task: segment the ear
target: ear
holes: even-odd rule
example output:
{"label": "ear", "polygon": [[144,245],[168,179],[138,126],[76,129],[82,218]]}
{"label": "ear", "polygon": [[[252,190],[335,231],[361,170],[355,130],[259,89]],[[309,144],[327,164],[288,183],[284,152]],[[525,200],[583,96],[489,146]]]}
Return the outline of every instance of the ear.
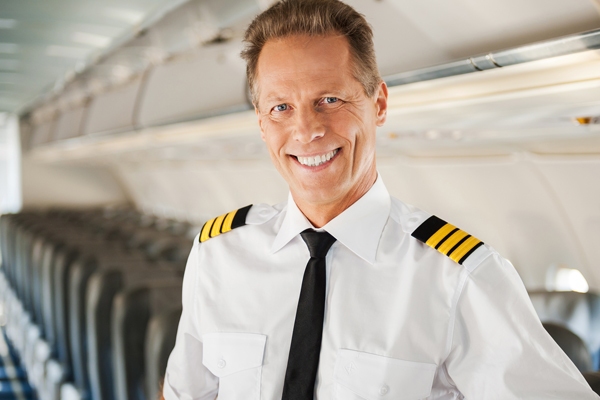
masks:
{"label": "ear", "polygon": [[377,126],[383,126],[386,120],[387,116],[387,111],[388,89],[386,84],[383,80],[379,86],[375,101],[377,116],[376,120]]}
{"label": "ear", "polygon": [[263,126],[263,117],[260,112],[256,104],[253,104],[254,106],[255,113],[258,119],[259,128],[261,133],[261,138],[264,142],[265,140],[265,136]]}

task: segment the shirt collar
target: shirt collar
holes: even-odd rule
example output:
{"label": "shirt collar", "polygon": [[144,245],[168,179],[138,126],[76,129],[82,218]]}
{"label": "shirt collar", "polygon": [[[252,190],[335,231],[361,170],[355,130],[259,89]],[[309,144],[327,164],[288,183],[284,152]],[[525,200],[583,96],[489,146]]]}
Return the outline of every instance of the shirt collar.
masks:
{"label": "shirt collar", "polygon": [[[339,242],[360,257],[371,264],[375,263],[378,244],[384,227],[390,214],[391,200],[388,192],[380,176],[370,190],[351,206],[324,226],[323,230],[329,232]],[[278,251],[305,229],[314,228],[298,208],[290,193],[284,219],[271,248],[273,253]]]}

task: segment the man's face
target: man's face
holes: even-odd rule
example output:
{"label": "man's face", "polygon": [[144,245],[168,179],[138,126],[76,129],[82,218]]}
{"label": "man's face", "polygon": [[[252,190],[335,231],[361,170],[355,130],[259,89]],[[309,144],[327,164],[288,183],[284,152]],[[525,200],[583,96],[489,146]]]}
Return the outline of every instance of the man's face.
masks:
{"label": "man's face", "polygon": [[260,53],[257,71],[258,104],[257,111],[262,138],[266,143],[273,163],[287,182],[296,203],[319,205],[346,203],[351,199],[349,206],[366,192],[376,180],[375,147],[377,126],[381,126],[385,121],[387,98],[387,89],[383,82],[373,98],[367,97],[361,84],[352,75],[352,61],[347,39],[342,36],[311,37],[305,36],[294,36],[267,42]]}

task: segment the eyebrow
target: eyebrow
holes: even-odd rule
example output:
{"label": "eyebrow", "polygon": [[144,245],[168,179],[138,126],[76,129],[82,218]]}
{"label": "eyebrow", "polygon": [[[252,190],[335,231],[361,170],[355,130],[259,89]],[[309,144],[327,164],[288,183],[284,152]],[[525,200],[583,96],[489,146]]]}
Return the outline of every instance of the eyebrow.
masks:
{"label": "eyebrow", "polygon": [[284,98],[280,96],[276,95],[268,95],[264,100],[264,101],[269,102],[284,102]]}
{"label": "eyebrow", "polygon": [[[323,97],[327,95],[334,96],[338,96],[343,95],[342,91],[338,90],[328,89],[320,91],[314,97],[319,98]],[[266,102],[285,102],[286,100],[285,98],[278,95],[272,94],[274,95],[269,95],[263,100]]]}

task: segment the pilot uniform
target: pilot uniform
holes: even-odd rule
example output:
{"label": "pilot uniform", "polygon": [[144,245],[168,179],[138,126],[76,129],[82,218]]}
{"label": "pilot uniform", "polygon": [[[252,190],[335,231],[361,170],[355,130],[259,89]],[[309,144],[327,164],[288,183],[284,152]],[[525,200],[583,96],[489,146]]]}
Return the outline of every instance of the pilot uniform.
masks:
{"label": "pilot uniform", "polygon": [[[512,265],[492,248],[439,219],[390,197],[380,177],[364,196],[322,228],[337,239],[326,256],[327,290],[321,352],[315,393],[318,400],[391,399],[598,399],[574,365],[546,333],[530,302],[524,286]],[[191,251],[184,278],[183,310],[174,350],[170,356],[164,384],[165,400],[186,399],[255,400],[281,400],[297,304],[309,251],[299,234],[311,226],[289,195],[288,202],[275,206],[257,205],[220,216],[205,224]]]}

